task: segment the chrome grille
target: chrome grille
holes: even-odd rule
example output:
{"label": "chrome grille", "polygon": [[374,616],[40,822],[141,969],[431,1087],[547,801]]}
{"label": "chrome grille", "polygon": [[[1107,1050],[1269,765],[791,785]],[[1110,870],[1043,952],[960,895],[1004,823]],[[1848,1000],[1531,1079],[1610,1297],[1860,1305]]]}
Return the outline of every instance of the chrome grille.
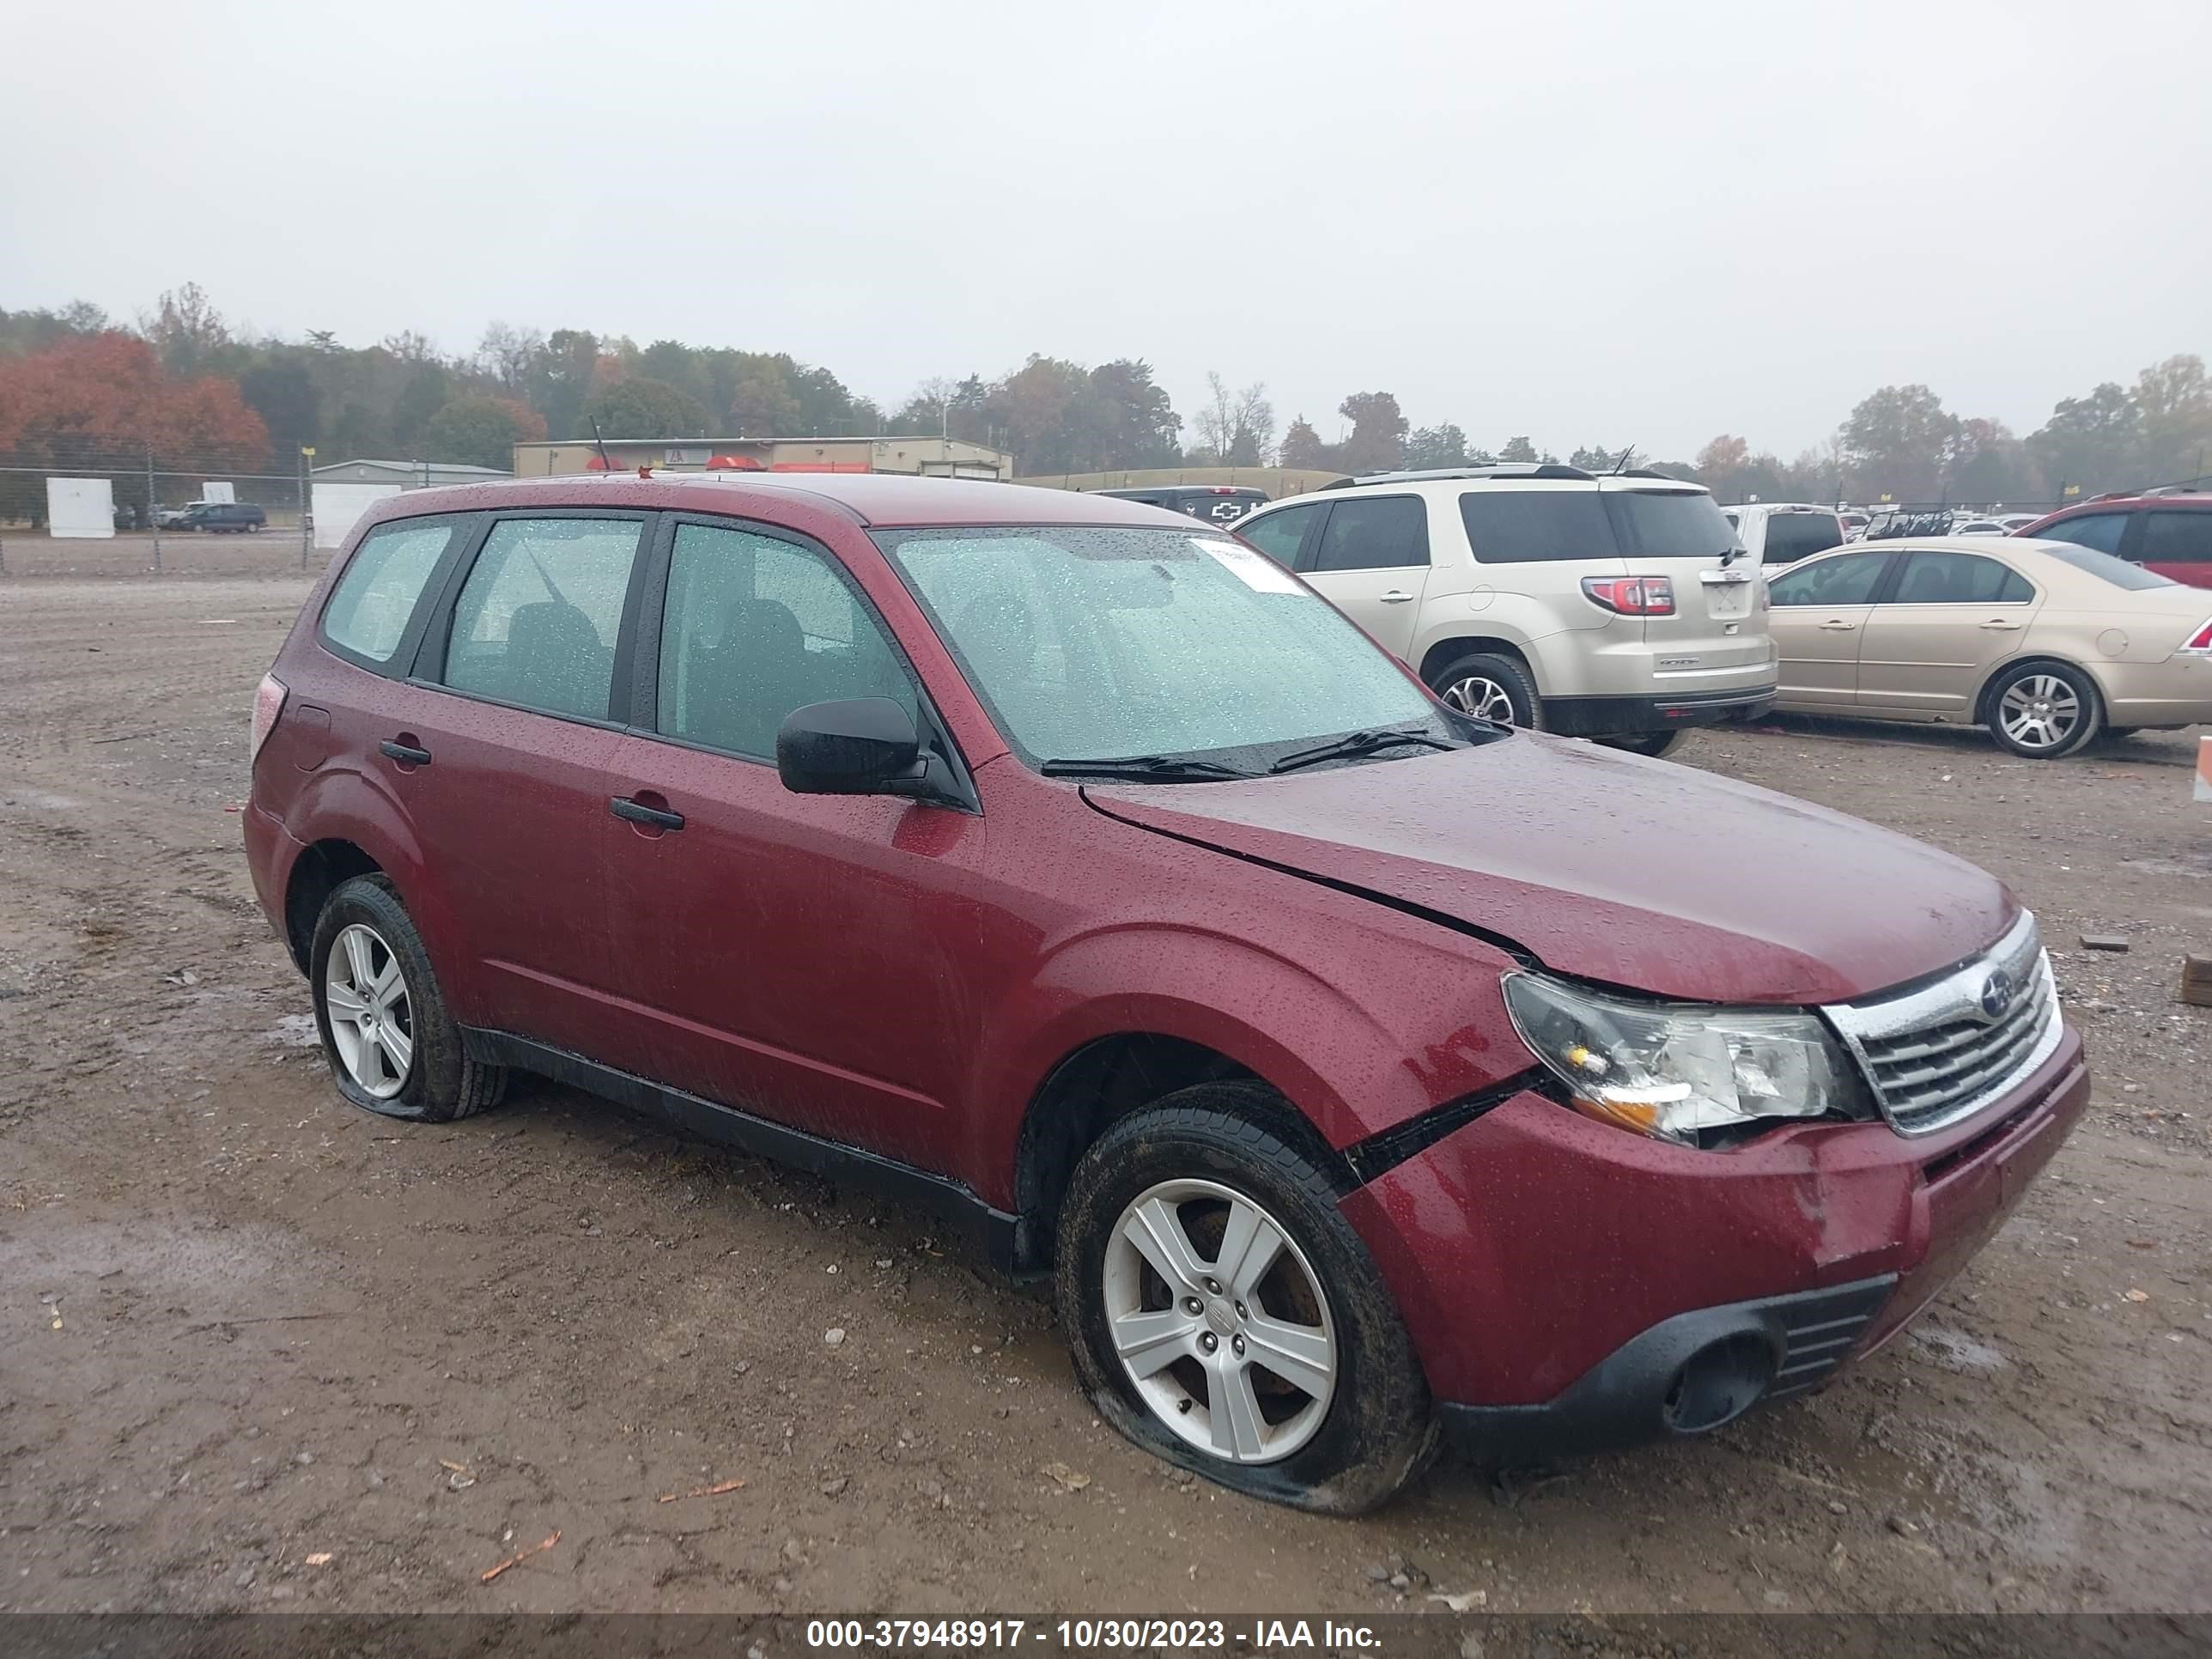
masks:
{"label": "chrome grille", "polygon": [[[2002,1095],[2056,1050],[2062,1031],[2054,980],[2032,916],[2026,913],[1990,951],[1930,984],[1894,995],[1828,1006],[1823,1011],[1856,1058],[1885,1117],[1902,1134],[1927,1133],[1961,1121]],[[2002,1000],[1992,995],[1992,985],[2001,978],[2011,989]]]}

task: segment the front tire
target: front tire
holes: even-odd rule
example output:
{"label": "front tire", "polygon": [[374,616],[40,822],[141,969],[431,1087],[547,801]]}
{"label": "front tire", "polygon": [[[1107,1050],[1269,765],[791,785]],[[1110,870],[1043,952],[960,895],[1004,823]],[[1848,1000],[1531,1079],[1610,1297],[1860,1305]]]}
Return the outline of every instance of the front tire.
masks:
{"label": "front tire", "polygon": [[1385,1503],[1425,1466],[1437,1443],[1434,1412],[1419,1360],[1370,1255],[1338,1209],[1339,1188],[1313,1158],[1257,1120],[1276,1100],[1255,1085],[1206,1084],[1180,1091],[1111,1126],[1079,1162],[1059,1218],[1056,1299],[1081,1387],[1103,1418],[1137,1444],[1237,1492],[1310,1511],[1350,1516]]}
{"label": "front tire", "polygon": [[1986,696],[1986,717],[1991,737],[2002,749],[2027,759],[2056,759],[2075,752],[2095,738],[2104,723],[2101,699],[2094,681],[2069,664],[2036,661],[2007,670],[1990,685]]}
{"label": "front tire", "polygon": [[332,891],[319,918],[308,958],[317,1029],[339,1091],[349,1102],[385,1116],[420,1121],[448,1122],[492,1107],[505,1093],[506,1070],[471,1060],[448,1012],[422,939],[386,877],[375,873],[350,878]]}
{"label": "front tire", "polygon": [[1492,653],[1474,653],[1449,662],[1431,678],[1430,686],[1445,704],[1475,717],[1526,729],[1542,729],[1542,708],[1536,686],[1525,666],[1513,658]]}

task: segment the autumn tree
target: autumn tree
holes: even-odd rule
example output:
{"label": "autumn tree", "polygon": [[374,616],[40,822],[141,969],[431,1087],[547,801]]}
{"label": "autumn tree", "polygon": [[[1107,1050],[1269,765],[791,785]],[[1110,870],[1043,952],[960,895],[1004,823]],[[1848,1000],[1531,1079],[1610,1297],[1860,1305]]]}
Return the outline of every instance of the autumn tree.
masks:
{"label": "autumn tree", "polygon": [[643,376],[632,376],[592,393],[580,410],[582,429],[587,433],[595,420],[602,435],[611,439],[676,439],[708,436],[711,421],[708,410],[695,398],[678,388]]}
{"label": "autumn tree", "polygon": [[179,289],[162,293],[154,312],[142,318],[141,331],[155,349],[164,372],[183,380],[215,370],[232,339],[228,325],[205,293],[196,283],[188,283]]}
{"label": "autumn tree", "polygon": [[1407,439],[1402,457],[1402,465],[1410,469],[1444,468],[1468,465],[1472,459],[1464,431],[1455,424],[1447,422],[1436,426],[1414,428]]}
{"label": "autumn tree", "polygon": [[316,445],[321,434],[321,392],[307,364],[287,356],[276,356],[239,374],[238,388],[245,402],[261,417],[278,454],[295,454],[301,447]]}
{"label": "autumn tree", "polygon": [[1750,457],[1749,444],[1743,438],[1723,433],[1711,441],[1698,453],[1693,464],[1697,471],[1703,475],[1725,476],[1744,467]]}
{"label": "autumn tree", "polygon": [[2193,355],[2174,356],[2142,370],[2131,395],[2137,412],[2137,441],[2142,482],[2146,484],[2202,483],[2212,453],[2212,389],[2203,358]]}
{"label": "autumn tree", "polygon": [[1207,465],[1255,467],[1267,465],[1274,453],[1274,415],[1263,383],[1256,382],[1234,391],[1218,372],[1208,371],[1208,398],[1192,422],[1198,445],[1187,459]]}
{"label": "autumn tree", "polygon": [[1279,463],[1285,468],[1307,470],[1326,470],[1331,465],[1326,448],[1317,432],[1301,413],[1295,417],[1285,433],[1279,449]]}
{"label": "autumn tree", "polygon": [[1863,495],[1888,495],[1899,501],[1933,502],[1942,487],[1946,453],[1957,428],[1957,420],[1944,410],[1940,398],[1924,384],[1880,387],[1856,405],[1837,434],[1840,460],[1855,489]]}
{"label": "autumn tree", "polygon": [[513,447],[519,443],[542,441],[548,434],[545,419],[526,405],[507,398],[463,397],[446,404],[427,424],[422,447],[424,459],[510,470],[514,464]]}
{"label": "autumn tree", "polygon": [[1384,392],[1352,393],[1340,404],[1339,414],[1352,423],[1352,431],[1344,448],[1346,470],[1360,472],[1391,470],[1401,465],[1409,425],[1392,392]]}
{"label": "autumn tree", "polygon": [[[43,350],[21,356],[0,355],[0,450],[18,467],[112,473],[118,503],[145,505],[144,469],[149,459],[155,470],[220,473],[254,471],[267,463],[270,441],[261,418],[244,403],[235,381],[211,375],[182,379],[166,374],[152,344],[136,336],[112,331],[63,338]],[[0,513],[41,519],[45,504],[44,481],[33,473],[0,473]]]}
{"label": "autumn tree", "polygon": [[2027,444],[2055,489],[2070,483],[2081,486],[2083,494],[2094,494],[2135,480],[2142,412],[2126,389],[2114,381],[2096,386],[2085,398],[2060,399],[2048,421],[2030,437]]}

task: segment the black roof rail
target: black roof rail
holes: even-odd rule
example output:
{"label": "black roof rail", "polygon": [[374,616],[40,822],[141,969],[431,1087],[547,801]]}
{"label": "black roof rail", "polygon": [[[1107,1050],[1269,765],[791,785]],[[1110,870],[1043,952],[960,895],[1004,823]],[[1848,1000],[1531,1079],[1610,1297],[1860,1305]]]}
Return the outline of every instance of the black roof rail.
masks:
{"label": "black roof rail", "polygon": [[1408,482],[1513,478],[1528,478],[1593,481],[1597,476],[1581,468],[1558,463],[1501,463],[1489,465],[1414,470],[1401,470],[1340,478],[1319,488],[1332,489]]}

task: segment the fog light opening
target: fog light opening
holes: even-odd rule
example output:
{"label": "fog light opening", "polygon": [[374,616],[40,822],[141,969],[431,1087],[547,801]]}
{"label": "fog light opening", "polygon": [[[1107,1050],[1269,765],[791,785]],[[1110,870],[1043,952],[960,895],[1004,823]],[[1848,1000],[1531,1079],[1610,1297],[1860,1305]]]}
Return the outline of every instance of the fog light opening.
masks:
{"label": "fog light opening", "polygon": [[1748,1409],[1766,1391],[1777,1364],[1771,1344],[1756,1332],[1741,1332],[1698,1350],[1684,1364],[1671,1382],[1662,1410],[1665,1425],[1671,1432],[1685,1435],[1700,1434],[1721,1427]]}

